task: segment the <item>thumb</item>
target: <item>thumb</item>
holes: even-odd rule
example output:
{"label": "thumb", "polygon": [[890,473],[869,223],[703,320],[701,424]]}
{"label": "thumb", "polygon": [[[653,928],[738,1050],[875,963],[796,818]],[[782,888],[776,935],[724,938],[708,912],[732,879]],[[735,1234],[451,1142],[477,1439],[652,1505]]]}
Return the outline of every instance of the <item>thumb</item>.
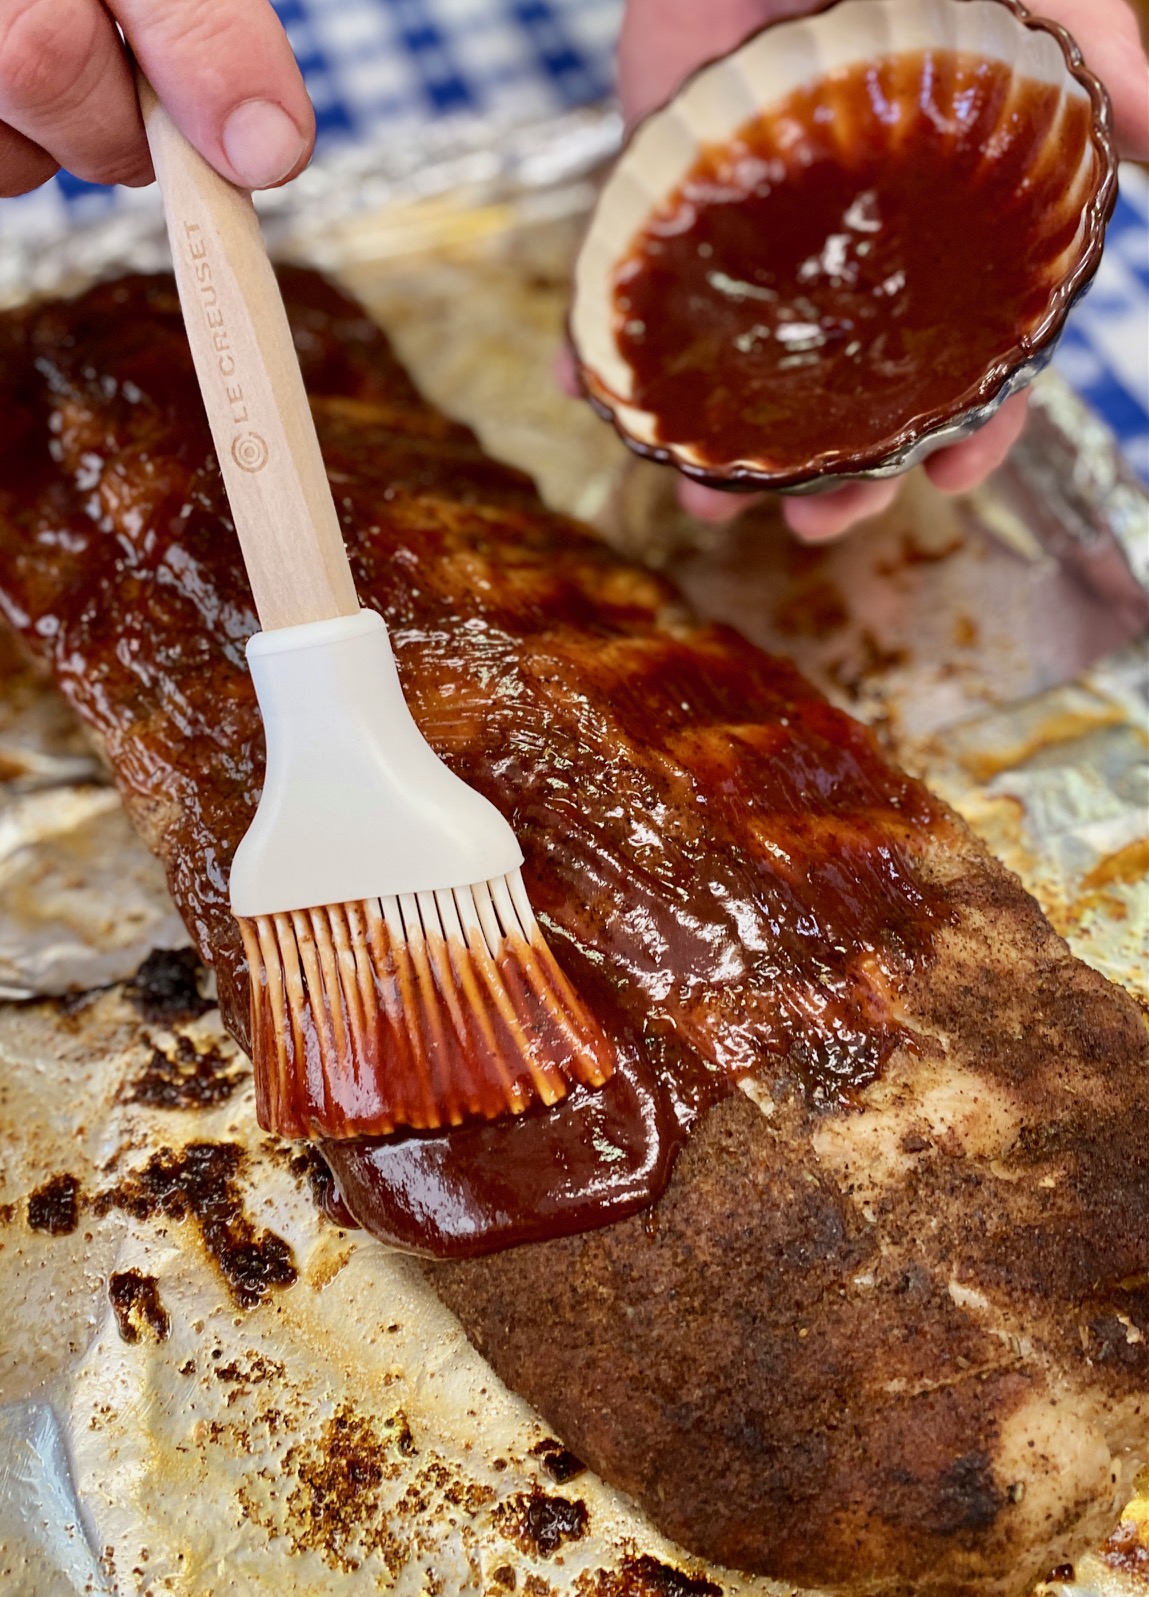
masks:
{"label": "thumb", "polygon": [[244,188],[270,188],[295,175],[308,161],[314,141],[314,113],[286,35],[268,0],[110,0],[110,6],[142,69],[184,135],[221,174]]}

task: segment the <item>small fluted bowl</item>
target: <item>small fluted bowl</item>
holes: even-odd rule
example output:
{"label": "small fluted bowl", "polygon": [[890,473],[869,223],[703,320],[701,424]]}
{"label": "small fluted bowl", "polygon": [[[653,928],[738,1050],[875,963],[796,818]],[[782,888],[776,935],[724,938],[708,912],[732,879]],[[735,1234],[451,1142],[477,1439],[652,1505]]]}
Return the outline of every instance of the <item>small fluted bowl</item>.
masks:
{"label": "small fluted bowl", "polygon": [[[1018,0],[839,0],[814,16],[767,25],[730,54],[698,70],[670,101],[635,128],[600,195],[576,263],[569,330],[583,390],[635,452],[672,464],[689,477],[716,487],[812,492],[846,479],[883,478],[904,472],[934,450],[954,444],[981,426],[1049,361],[1071,307],[1095,274],[1116,195],[1116,161],[1107,96],[1064,28],[1031,17]],[[736,155],[755,120],[815,85],[812,116],[824,141],[826,124],[846,150],[862,139],[888,138],[892,150],[913,116],[931,103],[939,51],[1008,68],[1008,89],[977,151],[985,164],[1001,159],[1018,130],[1018,86],[1035,82],[1054,90],[1056,110],[1020,169],[1017,193],[1040,181],[1053,198],[1042,208],[1044,252],[1036,251],[1024,325],[1016,324],[975,377],[939,402],[896,419],[881,436],[834,437],[831,405],[826,435],[800,458],[783,458],[767,434],[736,449],[698,431],[684,437],[681,414],[673,438],[646,407],[622,344],[626,313],[618,307],[619,280],[652,222],[666,217],[709,158],[710,173],[740,171]],[[903,103],[878,115],[851,106],[834,88],[852,68],[889,61],[890,92]],[[803,157],[800,128],[790,127],[783,182],[800,185],[813,157]],[[1004,215],[993,248],[1007,251],[1018,246]],[[1064,135],[1071,123],[1087,128],[1079,149],[1067,148]],[[694,372],[700,408],[707,397],[707,372]],[[962,109],[957,97],[947,111],[960,138]],[[822,415],[816,392],[803,400],[811,415]],[[861,388],[847,403],[867,406],[867,393]],[[770,262],[770,239],[762,238],[762,263]],[[850,127],[850,117],[869,116],[865,127]],[[952,339],[963,339],[962,325],[952,326]]]}

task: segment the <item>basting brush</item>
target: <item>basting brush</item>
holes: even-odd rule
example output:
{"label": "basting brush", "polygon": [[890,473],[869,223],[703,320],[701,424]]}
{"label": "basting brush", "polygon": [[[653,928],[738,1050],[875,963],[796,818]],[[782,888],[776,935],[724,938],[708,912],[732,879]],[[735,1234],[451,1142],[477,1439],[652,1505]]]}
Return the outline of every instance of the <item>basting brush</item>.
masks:
{"label": "basting brush", "polygon": [[139,81],[141,107],[164,203],[179,295],[199,382],[262,630],[248,642],[247,656],[265,726],[266,779],[256,815],[233,860],[229,891],[250,966],[252,1049],[260,1124],[284,1136],[329,1139],[386,1135],[399,1128],[436,1129],[557,1103],[575,1082],[597,1088],[612,1073],[613,1052],[597,1022],[567,981],[540,931],[521,878],[522,852],[505,818],[442,763],[423,738],[405,702],[383,618],[359,604],[285,312],[249,196],[220,177],[180,134],[145,81]]}

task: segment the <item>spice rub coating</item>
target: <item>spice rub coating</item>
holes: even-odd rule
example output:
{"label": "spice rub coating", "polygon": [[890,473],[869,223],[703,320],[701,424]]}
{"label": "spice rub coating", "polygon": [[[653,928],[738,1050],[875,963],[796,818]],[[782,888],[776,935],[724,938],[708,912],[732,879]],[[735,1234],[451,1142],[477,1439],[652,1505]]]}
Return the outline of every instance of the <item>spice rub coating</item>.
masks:
{"label": "spice rub coating", "polygon": [[1102,1539],[1149,1450],[1149,1165],[1142,1114],[1145,1077],[1143,1020],[1096,973],[1070,959],[1016,882],[989,870],[960,884],[970,926],[946,934],[927,980],[912,984],[906,1001],[933,1046],[893,1064],[859,1110],[832,1116],[782,1090],[766,1116],[742,1095],[720,1103],[690,1140],[652,1217],[482,1261],[431,1266],[435,1286],[503,1377],[538,1407],[577,1455],[636,1497],[671,1536],[718,1561],[848,1593],[1017,1593]]}
{"label": "spice rub coating", "polygon": [[[526,479],[483,458],[470,436],[423,405],[364,316],[313,277],[287,274],[290,308],[362,594],[385,610],[414,710],[440,753],[505,809],[525,844],[528,885],[550,936],[662,1107],[653,1135],[684,1146],[656,1208],[597,1230],[425,1269],[479,1347],[567,1443],[691,1550],[746,1569],[855,1592],[1012,1593],[1103,1534],[1145,1448],[1149,1368],[1149,1158],[1144,1147],[1145,1027],[1135,1004],[1071,958],[1019,886],[960,825],[792,673],[728,633],[691,622],[669,589],[542,508]],[[258,729],[241,646],[254,623],[167,281],[134,279],[0,323],[6,430],[0,492],[0,603],[102,740],[136,820],[161,856],[197,946],[215,963],[227,1022],[243,1037],[247,977],[226,904],[226,865],[259,791]],[[806,931],[812,882],[827,920]],[[729,1089],[746,1072],[756,1101]]]}

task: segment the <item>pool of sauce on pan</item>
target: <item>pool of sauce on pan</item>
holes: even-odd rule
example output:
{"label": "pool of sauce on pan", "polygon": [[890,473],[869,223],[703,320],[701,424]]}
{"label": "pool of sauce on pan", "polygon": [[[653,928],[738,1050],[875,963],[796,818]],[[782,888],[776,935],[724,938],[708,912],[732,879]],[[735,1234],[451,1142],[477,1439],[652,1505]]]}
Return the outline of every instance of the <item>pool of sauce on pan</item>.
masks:
{"label": "pool of sauce on pan", "polygon": [[660,442],[691,443],[704,466],[753,459],[780,476],[861,452],[882,453],[912,424],[937,415],[972,390],[1038,326],[1047,311],[1058,258],[1075,238],[1080,214],[1065,199],[1090,135],[1089,99],[1061,100],[1060,89],[1028,79],[1013,84],[1008,66],[951,52],[918,52],[846,68],[792,95],[744,126],[731,143],[705,149],[677,191],[655,212],[617,271],[614,288],[616,344],[634,374],[634,403],[653,414]]}

